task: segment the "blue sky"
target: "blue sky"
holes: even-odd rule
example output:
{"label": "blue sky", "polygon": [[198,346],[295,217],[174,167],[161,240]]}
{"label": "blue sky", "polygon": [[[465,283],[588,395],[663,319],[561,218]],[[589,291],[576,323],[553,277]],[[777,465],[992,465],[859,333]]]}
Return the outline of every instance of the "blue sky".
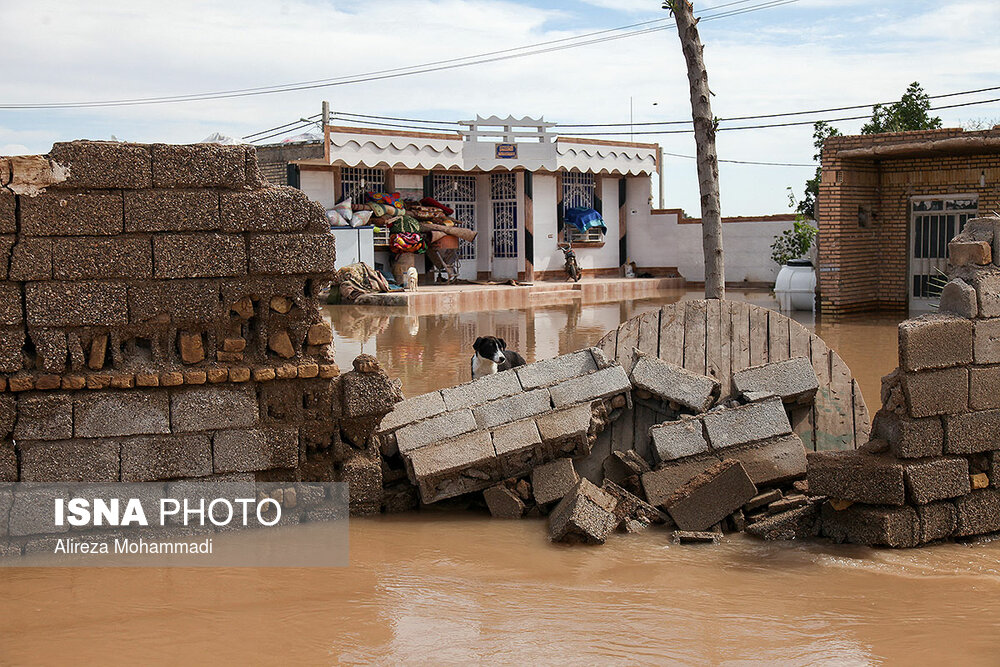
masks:
{"label": "blue sky", "polygon": [[[245,0],[208,3],[105,0],[100,3],[0,0],[5,30],[4,75],[0,80],[0,104],[99,100],[226,90],[369,72],[525,45],[667,16],[657,0],[590,0],[583,2],[488,0],[387,0],[356,2]],[[216,131],[237,137],[317,113],[324,98],[338,111],[454,121],[481,115],[532,115],[563,123],[628,123],[631,103],[635,123],[690,117],[686,74],[675,31],[662,31],[621,40],[478,66],[364,84],[228,100],[118,108],[59,110],[0,110],[0,154],[46,152],[53,141],[83,138],[181,142],[197,141]],[[932,95],[1000,85],[1000,47],[994,37],[1000,27],[1000,3],[990,0],[868,2],[857,0],[800,0],[795,3],[701,23],[715,114],[722,118],[895,100],[914,79]],[[723,213],[729,216],[787,211],[787,185],[799,192],[811,168],[721,165]],[[802,163],[812,162],[811,126],[719,132],[719,157],[738,160]],[[698,213],[698,190],[693,160],[666,158],[666,205]],[[938,111],[947,127],[974,120],[1000,123],[1000,103]],[[666,152],[694,155],[691,135],[635,136],[637,141],[660,142]],[[718,9],[732,0],[695,1],[696,13],[705,15],[757,5],[765,0],[753,0]],[[1000,97],[1000,91],[943,100],[942,104]],[[845,132],[856,132],[863,121],[834,123]]]}

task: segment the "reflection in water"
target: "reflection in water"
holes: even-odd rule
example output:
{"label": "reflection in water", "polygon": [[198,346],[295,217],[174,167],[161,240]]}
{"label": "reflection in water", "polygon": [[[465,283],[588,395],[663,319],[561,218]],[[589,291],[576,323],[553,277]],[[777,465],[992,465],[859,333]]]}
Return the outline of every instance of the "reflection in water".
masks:
{"label": "reflection in water", "polygon": [[[57,663],[386,664],[598,664],[671,663],[698,664],[934,663],[997,664],[996,608],[1000,607],[1000,543],[978,546],[942,545],[916,550],[889,551],[818,543],[763,543],[735,535],[716,547],[671,546],[662,531],[617,536],[601,548],[550,545],[541,519],[508,522],[431,510],[403,516],[355,520],[351,522],[350,568],[202,570],[0,569],[0,664]],[[672,301],[699,295],[677,293],[660,300],[418,317],[331,308],[338,339],[337,360],[345,369],[358,351],[373,352],[411,395],[468,380],[472,341],[478,335],[499,334],[531,361],[588,346],[623,319]],[[896,366],[896,318],[869,318],[811,325],[851,366],[874,412],[880,376]],[[732,295],[770,306],[766,294]]]}

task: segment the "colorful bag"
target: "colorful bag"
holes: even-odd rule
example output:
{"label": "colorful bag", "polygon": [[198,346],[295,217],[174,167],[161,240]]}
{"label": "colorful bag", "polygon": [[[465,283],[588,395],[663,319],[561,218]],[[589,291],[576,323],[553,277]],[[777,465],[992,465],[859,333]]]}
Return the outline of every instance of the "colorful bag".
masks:
{"label": "colorful bag", "polygon": [[404,253],[409,252],[411,253],[424,252],[425,249],[422,235],[418,233],[405,233],[397,233],[392,235],[390,240],[391,244],[390,250],[394,253]]}

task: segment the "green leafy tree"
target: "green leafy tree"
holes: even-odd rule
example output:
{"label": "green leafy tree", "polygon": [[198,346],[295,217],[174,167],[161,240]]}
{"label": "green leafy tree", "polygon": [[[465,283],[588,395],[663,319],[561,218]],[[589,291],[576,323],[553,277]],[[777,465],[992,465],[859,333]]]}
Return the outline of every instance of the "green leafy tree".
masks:
{"label": "green leafy tree", "polygon": [[874,106],[871,120],[861,128],[861,134],[873,134],[934,129],[941,127],[941,118],[929,116],[930,104],[930,99],[918,82],[913,82],[908,87],[900,101],[886,106],[878,104]]}
{"label": "green leafy tree", "polygon": [[[809,219],[815,219],[815,207],[818,196],[819,185],[821,176],[821,169],[818,165],[814,177],[806,181],[803,199],[795,204],[795,209],[799,214]],[[824,121],[814,123],[813,141],[816,152],[812,158],[819,163],[824,142],[830,137],[842,134],[838,130]]]}
{"label": "green leafy tree", "polygon": [[[817,229],[810,224],[810,219],[798,211],[792,229],[783,232],[775,237],[771,247],[772,253],[771,257],[780,267],[790,260],[802,257],[810,250],[817,234]],[[797,202],[790,186],[788,192],[789,203],[792,208],[797,210],[801,208],[801,202]]]}

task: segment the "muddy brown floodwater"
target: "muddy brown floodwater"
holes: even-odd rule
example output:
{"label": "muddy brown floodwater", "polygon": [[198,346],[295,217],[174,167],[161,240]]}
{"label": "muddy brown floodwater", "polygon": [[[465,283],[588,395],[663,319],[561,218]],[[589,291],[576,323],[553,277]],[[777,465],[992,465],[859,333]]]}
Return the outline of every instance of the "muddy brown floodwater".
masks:
{"label": "muddy brown floodwater", "polygon": [[[812,543],[764,543],[735,535],[718,547],[670,546],[663,532],[616,536],[601,548],[568,547],[547,542],[544,520],[494,521],[485,516],[430,511],[411,515],[353,520],[350,531],[350,568],[333,569],[1,569],[0,578],[0,664],[428,664],[856,664],[999,664],[1000,652],[1000,542],[973,546],[950,544],[896,551]],[[374,353],[410,396],[467,380],[471,342],[478,335],[497,332],[531,361],[588,346],[624,319],[666,303],[699,295],[679,293],[637,302],[414,317],[340,309],[332,310],[341,367],[361,350]],[[878,406],[879,377],[896,366],[896,317],[871,317],[814,326],[810,317],[796,317],[833,346],[853,369],[873,414]],[[735,294],[729,296],[772,306],[766,294]]]}

